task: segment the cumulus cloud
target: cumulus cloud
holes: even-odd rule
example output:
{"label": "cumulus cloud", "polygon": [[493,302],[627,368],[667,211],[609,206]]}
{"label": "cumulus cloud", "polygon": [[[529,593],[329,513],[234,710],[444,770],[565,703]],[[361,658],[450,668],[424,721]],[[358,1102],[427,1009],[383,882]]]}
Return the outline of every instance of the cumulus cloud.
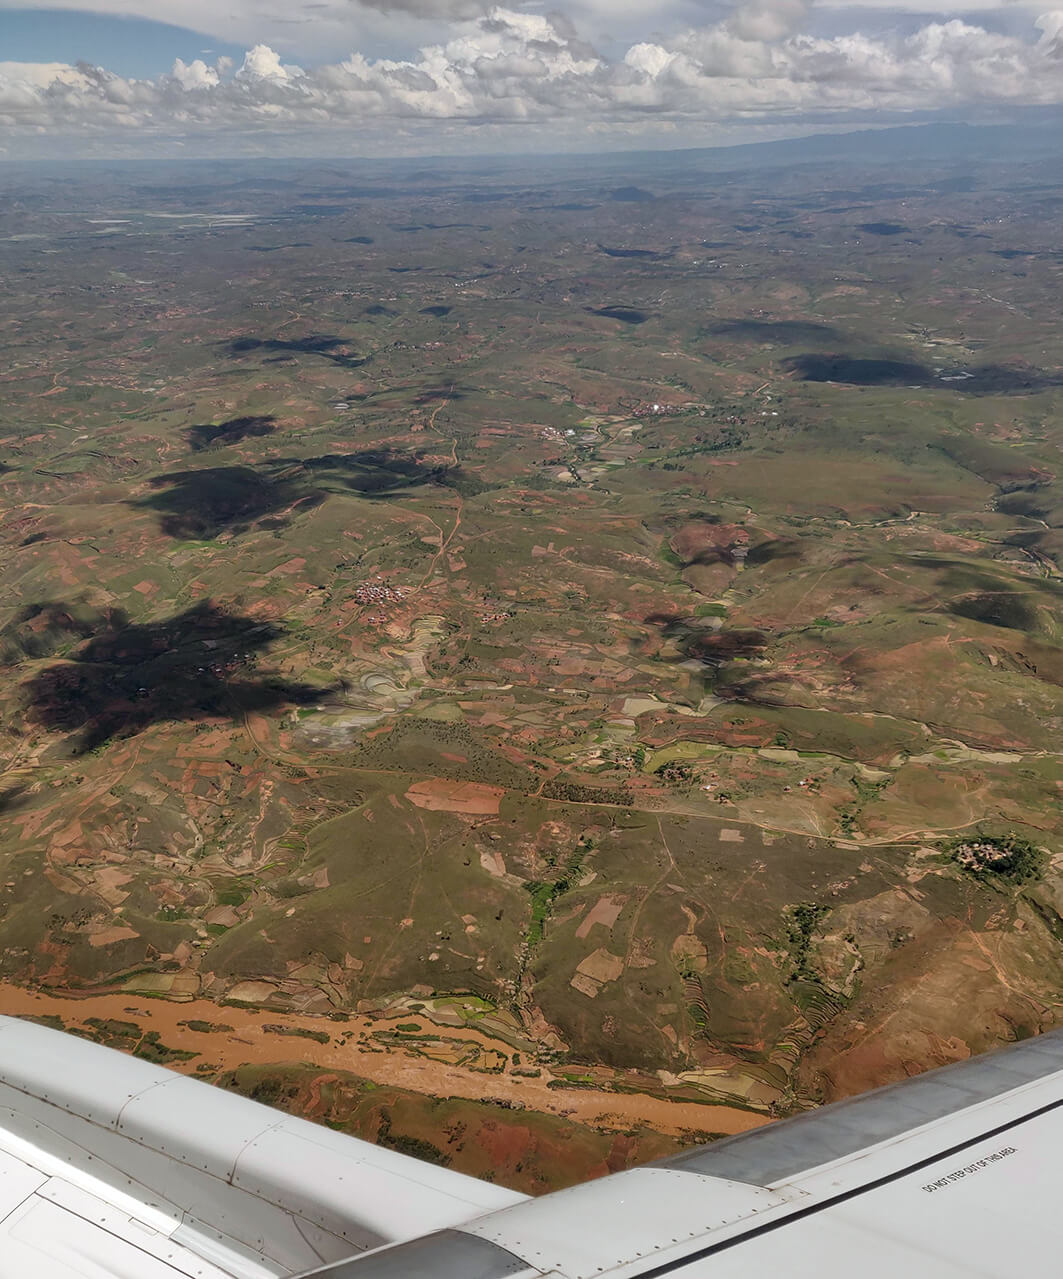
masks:
{"label": "cumulus cloud", "polygon": [[285,66],[276,52],[265,44],[258,44],[246,53],[243,64],[236,74],[236,80],[271,81],[278,83],[288,83],[305,76],[302,69],[295,66]]}
{"label": "cumulus cloud", "polygon": [[[359,130],[434,123],[538,126],[546,138],[555,128],[662,127],[684,122],[777,121],[791,117],[860,120],[881,112],[911,112],[989,104],[1063,104],[1063,10],[1044,13],[1022,38],[958,18],[927,22],[911,34],[869,35],[856,31],[828,37],[810,33],[808,0],[755,0],[723,12],[715,23],[631,45],[621,57],[607,58],[581,38],[573,24],[560,16],[495,7],[467,18],[464,4],[454,0],[455,21],[442,42],[427,45],[409,59],[374,59],[359,51],[306,71],[262,43],[251,48],[235,70],[228,62],[177,61],[168,75],[137,81],[86,65],[0,63],[0,131],[195,133],[313,128]],[[421,0],[400,0],[413,9]]]}
{"label": "cumulus cloud", "polygon": [[172,73],[172,77],[182,90],[191,90],[217,87],[220,82],[219,70],[215,67],[210,67],[200,59],[196,59],[190,64],[185,64],[182,59],[176,58]]}

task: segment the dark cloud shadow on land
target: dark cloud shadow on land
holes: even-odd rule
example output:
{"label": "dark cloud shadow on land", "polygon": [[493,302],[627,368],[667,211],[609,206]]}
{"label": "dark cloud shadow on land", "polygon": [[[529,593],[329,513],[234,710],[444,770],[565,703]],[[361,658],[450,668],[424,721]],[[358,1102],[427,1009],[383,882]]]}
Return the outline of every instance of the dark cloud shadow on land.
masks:
{"label": "dark cloud shadow on land", "polygon": [[665,660],[671,664],[689,666],[695,662],[699,666],[707,688],[723,700],[752,705],[784,705],[784,685],[777,675],[769,669],[750,666],[751,662],[764,656],[770,640],[766,633],[752,628],[715,630],[707,620],[677,614],[655,613],[647,616],[643,623],[657,629],[662,637],[675,645],[677,654]]}
{"label": "dark cloud shadow on land", "polygon": [[445,386],[440,385],[422,389],[415,395],[414,402],[418,407],[423,407],[433,404],[455,402],[467,398],[467,393],[454,385]]}
{"label": "dark cloud shadow on land", "polygon": [[1004,590],[990,590],[971,594],[951,601],[947,611],[953,615],[984,624],[1029,633],[1035,630],[1038,624],[1037,611],[1017,593]]}
{"label": "dark cloud shadow on land", "polygon": [[805,550],[800,540],[786,537],[778,537],[750,546],[746,561],[747,568],[754,568],[773,563],[787,563],[795,566],[805,560]]}
{"label": "dark cloud shadow on land", "polygon": [[753,707],[782,707],[792,704],[788,698],[792,688],[787,681],[772,671],[750,671],[746,668],[731,668],[713,687],[713,694],[728,703]]}
{"label": "dark cloud shadow on land", "polygon": [[0,631],[0,663],[11,664],[27,659],[40,659],[49,657],[75,640],[89,638],[98,628],[101,616],[97,611],[86,606],[48,602],[26,604],[15,615]]}
{"label": "dark cloud shadow on land", "polygon": [[835,382],[859,386],[938,388],[973,395],[1034,393],[1063,385],[1063,375],[1023,365],[978,365],[953,372],[941,371],[907,360],[856,357],[844,354],[804,353],[785,361],[785,366],[804,382]]}
{"label": "dark cloud shadow on land", "polygon": [[173,472],[156,477],[149,483],[156,492],[132,502],[133,506],[159,512],[161,530],[172,537],[183,540],[208,540],[226,531],[242,532],[259,519],[287,511],[297,503],[316,503],[322,495],[309,493],[295,478],[271,474],[262,468],[232,466]]}
{"label": "dark cloud shadow on land", "polygon": [[753,629],[716,629],[709,621],[676,614],[654,613],[644,619],[645,624],[657,628],[664,639],[673,642],[679,653],[672,661],[680,663],[696,660],[711,670],[716,670],[737,659],[749,659],[762,655],[768,643],[768,637],[764,632]]}
{"label": "dark cloud shadow on land", "polygon": [[665,261],[674,257],[675,248],[664,252],[654,250],[637,248],[618,248],[608,247],[600,243],[596,246],[602,253],[611,258],[653,261]]}
{"label": "dark cloud shadow on land", "polygon": [[387,498],[403,490],[427,484],[455,489],[463,496],[475,495],[486,487],[478,477],[460,467],[425,462],[420,454],[387,449],[378,449],[349,454],[330,454],[304,459],[301,464],[307,473],[334,489],[346,490],[367,498]]}
{"label": "dark cloud shadow on land", "polygon": [[241,534],[254,526],[276,530],[285,527],[297,512],[310,510],[323,502],[330,493],[372,499],[388,499],[418,486],[431,485],[455,490],[464,498],[476,496],[488,487],[475,473],[458,466],[426,460],[420,453],[386,449],[372,449],[349,454],[328,454],[307,458],[281,458],[255,466],[216,467],[165,473],[148,482],[153,492],[130,502],[133,507],[157,512],[162,532],[178,540],[209,540],[223,533]]}
{"label": "dark cloud shadow on land", "polygon": [[248,438],[260,438],[272,434],[276,429],[276,419],[271,414],[260,416],[245,416],[231,419],[219,424],[203,424],[190,427],[186,432],[186,437],[193,451],[201,451],[213,445],[223,446],[237,443]]}
{"label": "dark cloud shadow on land", "polygon": [[26,806],[30,802],[26,785],[15,785],[0,791],[0,815],[5,815]]}
{"label": "dark cloud shadow on land", "polygon": [[364,358],[352,355],[346,350],[347,340],[336,335],[322,334],[287,340],[274,338],[264,339],[248,336],[235,339],[225,344],[224,348],[229,357],[236,358],[256,353],[281,353],[288,356],[307,355],[318,356],[344,368],[354,369],[359,368],[367,362]]}
{"label": "dark cloud shadow on land", "polygon": [[121,610],[100,617],[97,631],[76,649],[70,659],[42,670],[24,686],[31,720],[49,729],[73,734],[77,753],[89,752],[110,739],[134,736],[156,723],[195,720],[205,717],[230,717],[248,712],[316,702],[340,689],[325,690],[254,669],[258,656],[285,633],[283,625],[234,614],[204,602],[164,621],[133,624]]}
{"label": "dark cloud shadow on land", "polygon": [[1063,586],[1056,580],[991,570],[948,557],[923,555],[910,560],[915,569],[935,573],[935,596],[945,601],[941,610],[955,617],[1028,635],[1045,634],[1046,616],[1056,615],[1063,606]]}
{"label": "dark cloud shadow on land", "polygon": [[584,311],[594,315],[612,319],[635,326],[645,323],[650,317],[649,313],[632,307],[617,305],[608,305],[600,307],[583,307]]}
{"label": "dark cloud shadow on land", "polygon": [[837,382],[862,386],[904,386],[921,385],[935,380],[931,371],[921,364],[900,360],[864,358],[840,355],[801,354],[784,362],[804,382]]}

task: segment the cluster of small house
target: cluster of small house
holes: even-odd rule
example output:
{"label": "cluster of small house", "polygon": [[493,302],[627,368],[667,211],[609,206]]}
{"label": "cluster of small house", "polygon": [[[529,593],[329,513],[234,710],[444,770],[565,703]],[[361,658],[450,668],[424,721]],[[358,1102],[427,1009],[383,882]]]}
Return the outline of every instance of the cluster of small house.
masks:
{"label": "cluster of small house", "polygon": [[358,604],[380,604],[403,601],[406,594],[402,587],[392,586],[387,579],[377,577],[371,581],[363,583],[356,589],[354,597]]}

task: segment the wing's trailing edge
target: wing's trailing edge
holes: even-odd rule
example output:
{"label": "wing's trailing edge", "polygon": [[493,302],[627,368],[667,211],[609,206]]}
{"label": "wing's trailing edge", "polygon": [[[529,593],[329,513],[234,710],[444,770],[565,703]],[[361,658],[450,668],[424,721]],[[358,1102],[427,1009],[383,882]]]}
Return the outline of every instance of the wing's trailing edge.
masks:
{"label": "wing's trailing edge", "polygon": [[975,1276],[1009,1279],[1030,1273],[1060,1273],[1063,1260],[1063,1033],[1058,1031],[644,1167],[514,1206],[460,1227],[315,1272],[319,1279],[659,1279],[853,1279],[970,1279]]}
{"label": "wing's trailing edge", "polygon": [[745,1279],[756,1277],[894,1279],[905,1268],[913,1279],[1010,1278],[1033,1268],[1055,1274],[1063,1248],[1063,1031],[665,1160],[534,1200],[341,1135],[104,1048],[25,1022],[0,1017],[0,1279],[262,1279],[297,1274],[324,1279]]}

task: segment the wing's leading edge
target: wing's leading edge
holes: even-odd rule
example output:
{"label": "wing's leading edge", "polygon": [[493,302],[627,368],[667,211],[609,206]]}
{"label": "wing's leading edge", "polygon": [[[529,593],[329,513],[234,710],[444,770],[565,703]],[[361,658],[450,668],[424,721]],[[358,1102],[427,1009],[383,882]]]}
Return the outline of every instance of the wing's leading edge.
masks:
{"label": "wing's leading edge", "polygon": [[455,1224],[522,1200],[519,1194],[363,1142],[81,1039],[25,1021],[0,1016],[0,1276],[4,1279],[61,1279],[82,1275],[170,1279],[177,1274],[217,1279],[289,1275],[342,1257]]}

